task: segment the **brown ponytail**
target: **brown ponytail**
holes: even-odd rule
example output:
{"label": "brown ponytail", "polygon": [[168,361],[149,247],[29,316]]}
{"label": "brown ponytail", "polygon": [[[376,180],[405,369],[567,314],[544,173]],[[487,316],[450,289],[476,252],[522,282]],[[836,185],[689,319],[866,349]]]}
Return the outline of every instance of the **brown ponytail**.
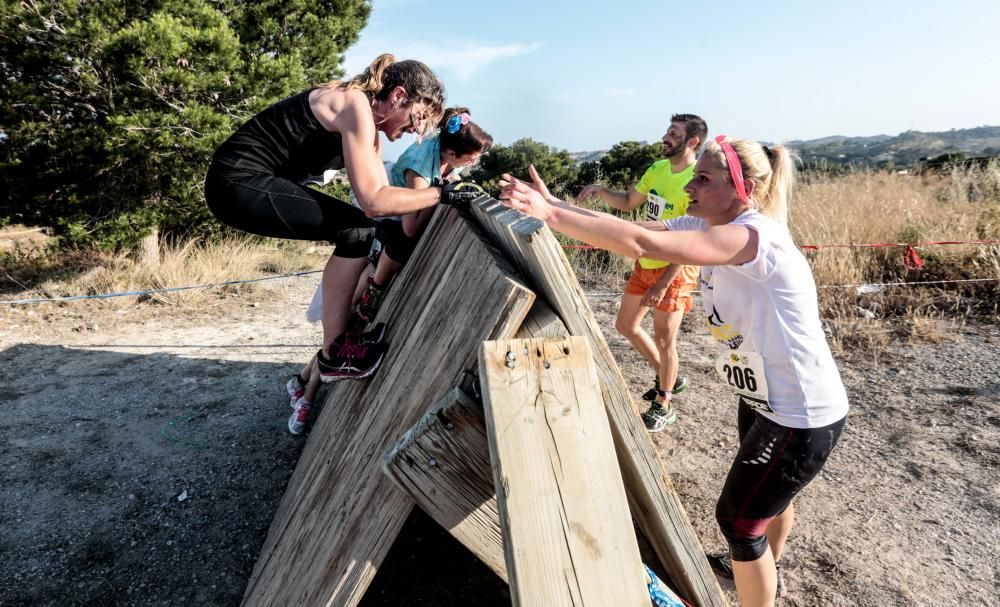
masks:
{"label": "brown ponytail", "polygon": [[374,61],[360,74],[347,81],[344,85],[345,90],[360,90],[364,92],[371,98],[376,98],[383,89],[386,73],[389,68],[397,62],[392,54],[386,53],[376,57]]}
{"label": "brown ponytail", "polygon": [[443,111],[445,93],[443,84],[429,67],[420,61],[412,60],[396,61],[394,55],[386,53],[378,56],[363,72],[346,81],[332,81],[321,86],[328,87],[337,87],[347,90],[361,90],[373,101],[387,99],[392,90],[397,86],[403,87],[407,94],[408,103],[423,103],[428,111],[428,123],[433,124],[438,122]]}

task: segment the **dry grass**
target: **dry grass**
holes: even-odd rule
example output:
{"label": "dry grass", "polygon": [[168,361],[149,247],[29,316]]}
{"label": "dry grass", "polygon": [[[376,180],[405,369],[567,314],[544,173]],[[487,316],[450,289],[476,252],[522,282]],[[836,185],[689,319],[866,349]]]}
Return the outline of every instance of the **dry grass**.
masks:
{"label": "dry grass", "polygon": [[[17,266],[7,273],[7,282],[20,288],[17,297],[54,297],[156,290],[216,283],[317,269],[321,267],[330,252],[330,247],[320,247],[301,242],[252,239],[234,239],[210,244],[191,241],[181,245],[163,247],[159,265],[142,264],[127,254],[113,255],[77,251],[58,255],[18,260]],[[178,307],[196,307],[208,301],[233,294],[248,295],[279,286],[277,281],[222,286],[209,289],[198,289],[91,300],[94,305],[118,309],[146,302]]]}
{"label": "dry grass", "polygon": [[[945,321],[975,316],[996,318],[1000,283],[1000,245],[941,245],[916,248],[924,264],[921,270],[906,267],[903,247],[874,249],[859,248],[806,251],[820,289],[820,308],[831,330],[834,347],[839,350],[875,351],[891,337],[914,342],[941,341],[950,333],[939,329]],[[806,176],[796,194],[790,225],[797,242],[804,244],[874,243],[907,243],[1000,239],[1000,167],[993,165],[984,169],[953,170],[950,174],[912,175],[878,172],[857,172],[843,176]],[[993,279],[988,282],[971,283],[947,282],[937,285],[888,286],[882,291],[864,294],[847,285],[964,280],[969,279]],[[866,310],[889,322],[871,322],[860,317]]]}

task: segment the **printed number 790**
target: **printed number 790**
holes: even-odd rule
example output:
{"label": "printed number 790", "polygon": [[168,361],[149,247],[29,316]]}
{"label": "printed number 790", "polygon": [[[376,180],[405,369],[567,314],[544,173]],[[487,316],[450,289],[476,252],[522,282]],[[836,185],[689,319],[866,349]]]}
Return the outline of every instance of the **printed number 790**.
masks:
{"label": "printed number 790", "polygon": [[746,389],[754,393],[757,389],[757,383],[752,369],[748,368],[745,369],[739,366],[731,366],[727,364],[723,367],[726,373],[728,383],[740,390]]}

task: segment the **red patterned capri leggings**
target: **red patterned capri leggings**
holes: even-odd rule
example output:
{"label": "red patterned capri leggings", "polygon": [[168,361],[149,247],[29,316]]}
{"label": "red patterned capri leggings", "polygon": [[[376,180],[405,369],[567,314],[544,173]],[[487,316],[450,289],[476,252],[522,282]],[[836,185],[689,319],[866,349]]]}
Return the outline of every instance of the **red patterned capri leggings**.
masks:
{"label": "red patterned capri leggings", "polygon": [[825,427],[804,429],[790,428],[779,425],[756,412],[741,399],[738,415],[740,446],[729,472],[716,508],[716,518],[721,530],[729,545],[732,557],[735,561],[752,561],[761,557],[767,550],[766,528],[773,518],[781,514],[801,490],[819,473],[839,439],[846,424],[846,418]]}

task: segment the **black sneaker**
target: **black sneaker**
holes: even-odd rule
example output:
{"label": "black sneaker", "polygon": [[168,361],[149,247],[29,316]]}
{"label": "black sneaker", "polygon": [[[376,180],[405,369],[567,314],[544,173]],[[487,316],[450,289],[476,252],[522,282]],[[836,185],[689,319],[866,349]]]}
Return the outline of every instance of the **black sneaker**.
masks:
{"label": "black sneaker", "polygon": [[358,342],[346,336],[341,344],[336,342],[330,346],[331,354],[329,360],[324,356],[321,348],[317,354],[317,363],[322,383],[328,383],[348,379],[361,379],[369,377],[377,370],[383,359],[388,346],[383,342],[371,343]]}
{"label": "black sneaker", "polygon": [[[642,395],[642,399],[646,401],[651,401],[655,400],[657,392],[661,389],[658,374],[655,379],[653,387]],[[686,389],[689,384],[688,378],[679,375],[671,391],[674,394],[678,394]]]}
{"label": "black sneaker", "polygon": [[730,580],[734,579],[731,555],[727,552],[706,554],[706,557],[712,570],[718,577]]}
{"label": "black sneaker", "polygon": [[366,344],[373,344],[383,341],[387,328],[386,323],[378,323],[369,330],[355,334],[351,336],[358,342]]}
{"label": "black sneaker", "polygon": [[659,376],[656,374],[653,387],[642,395],[642,399],[646,401],[654,401],[660,389],[660,385]]}
{"label": "black sneaker", "polygon": [[[719,552],[721,553],[706,554],[706,557],[712,570],[718,577],[730,580],[734,579],[731,555],[727,552]],[[787,594],[787,589],[784,578],[782,569],[780,565],[776,565],[776,598],[784,598]]]}
{"label": "black sneaker", "polygon": [[361,299],[354,309],[354,314],[367,323],[372,321],[375,317],[384,300],[387,291],[387,287],[377,287],[373,281],[370,282]]}

